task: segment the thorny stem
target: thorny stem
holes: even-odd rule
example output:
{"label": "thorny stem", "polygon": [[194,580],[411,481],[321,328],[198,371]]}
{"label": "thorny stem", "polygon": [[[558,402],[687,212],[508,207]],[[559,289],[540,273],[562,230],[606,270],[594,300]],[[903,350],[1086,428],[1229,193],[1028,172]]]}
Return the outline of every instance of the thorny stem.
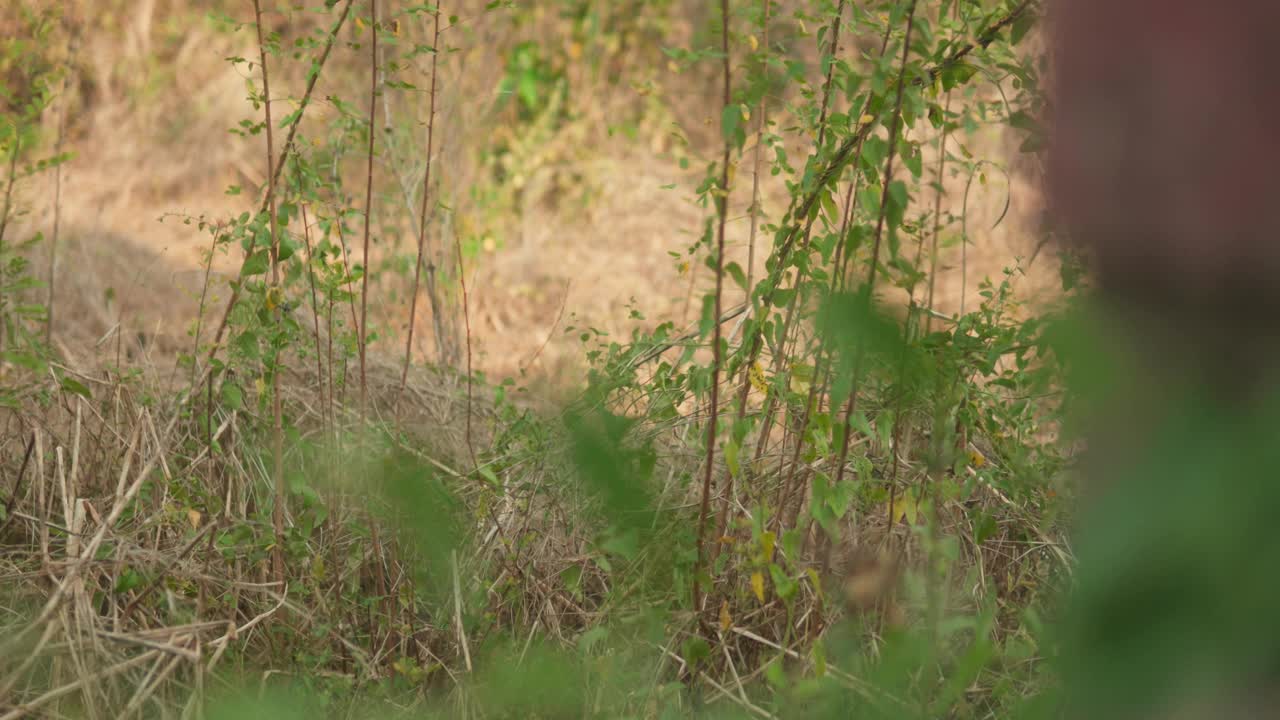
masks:
{"label": "thorny stem", "polygon": [[300,204],[301,216],[303,227],[303,235],[307,253],[307,273],[310,289],[316,351],[317,379],[321,393],[322,421],[326,419],[328,407],[325,401],[325,377],[322,360],[319,306],[315,280],[315,269],[313,252],[310,234],[310,228],[305,204]]}
{"label": "thorny stem", "polygon": [[[761,93],[759,112],[759,122],[753,161],[752,201],[749,214],[750,222],[746,276],[746,302],[750,307],[750,297],[754,283],[755,254],[759,220],[761,213],[760,200],[760,174],[762,146],[764,142],[764,135],[768,127],[768,93]],[[771,0],[764,0],[764,14],[762,26],[762,46],[764,50],[762,57],[762,65],[767,74],[769,51],[769,27],[771,8]]]}
{"label": "thorny stem", "polygon": [[415,327],[416,309],[420,284],[427,224],[432,162],[434,127],[436,112],[436,98],[437,72],[439,52],[440,10],[437,4],[434,13],[434,28],[432,46],[431,81],[429,94],[430,104],[427,126],[427,143],[418,237],[417,256],[412,293],[410,297],[410,308],[404,360],[397,399],[403,394],[406,384]]}
{"label": "thorny stem", "polygon": [[366,419],[368,408],[367,369],[367,311],[368,283],[370,271],[370,233],[373,208],[372,203],[375,130],[375,121],[378,91],[378,64],[377,60],[378,28],[377,0],[371,0],[371,63],[366,186],[363,243],[363,265],[361,295],[361,315],[359,327],[359,351],[361,394],[361,420]]}
{"label": "thorny stem", "polygon": [[[949,127],[944,125],[944,130],[940,140],[937,179],[938,186],[936,191],[930,254],[929,280],[926,303],[927,310],[925,320],[925,334],[930,333],[932,329],[938,250],[941,222],[940,218],[946,155],[946,146],[949,134]],[[949,115],[952,95],[951,91],[947,91],[944,109],[944,123]]]}
{"label": "thorny stem", "polygon": [[826,122],[831,96],[831,90],[836,60],[839,50],[839,41],[842,17],[844,12],[845,0],[839,0],[835,16],[833,17],[829,32],[830,38],[828,65],[823,87],[823,92],[818,124],[818,135],[817,146],[820,150],[825,140]]}
{"label": "thorny stem", "polygon": [[[274,146],[266,44],[264,35],[260,0],[253,0],[262,75],[265,124],[267,176],[270,180],[267,188],[266,199],[270,225],[272,285],[268,295],[273,321],[278,333],[281,323],[281,293],[279,269],[279,239],[275,200]],[[273,424],[272,443],[275,502],[273,508],[273,526],[275,534],[275,546],[272,553],[273,574],[277,582],[283,582],[285,573],[283,552],[284,542],[284,510],[286,491],[283,469],[283,426],[279,379],[280,373],[278,344],[273,344],[271,369],[272,377],[272,402]]]}
{"label": "thorny stem", "polygon": [[19,135],[15,135],[11,151],[9,165],[8,180],[4,196],[4,202],[3,207],[0,211],[0,352],[4,349],[7,322],[4,304],[3,287],[4,280],[3,273],[5,264],[4,257],[4,239],[12,208],[12,197],[17,175],[17,162],[22,139]]}
{"label": "thorny stem", "polygon": [[454,237],[464,317],[467,373],[466,382],[467,389],[466,404],[465,440],[473,468],[478,468],[472,435],[473,395],[472,342],[469,312],[469,305],[460,237],[455,233]]}
{"label": "thorny stem", "polygon": [[[707,528],[713,476],[718,419],[719,386],[722,357],[721,339],[722,335],[721,324],[717,321],[713,327],[713,354],[705,464],[699,519],[697,566],[694,573],[693,606],[695,612],[701,612],[701,578],[706,558],[705,537]],[[725,239],[729,191],[729,173],[733,144],[731,138],[725,138],[720,183],[716,198],[718,218],[714,301],[714,318],[721,317]],[[729,0],[721,0],[723,72],[723,104],[726,108],[731,102],[731,68],[729,38]],[[727,494],[723,502],[729,503],[730,499]]]}

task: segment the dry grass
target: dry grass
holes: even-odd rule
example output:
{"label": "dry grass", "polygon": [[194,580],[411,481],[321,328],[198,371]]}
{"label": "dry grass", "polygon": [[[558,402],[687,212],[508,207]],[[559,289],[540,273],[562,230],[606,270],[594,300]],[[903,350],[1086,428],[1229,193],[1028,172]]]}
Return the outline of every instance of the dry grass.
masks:
{"label": "dry grass", "polygon": [[[496,635],[542,636],[569,645],[632,595],[659,604],[672,599],[651,587],[653,572],[663,572],[662,542],[606,571],[599,563],[598,528],[576,485],[563,483],[567,460],[558,452],[521,442],[491,460],[504,492],[458,469],[466,463],[459,418],[464,406],[457,378],[415,371],[394,435],[365,436],[353,411],[329,420],[315,405],[317,378],[298,370],[286,381],[288,414],[299,433],[287,457],[328,511],[317,523],[310,501],[290,510],[289,527],[315,527],[290,549],[290,571],[284,585],[269,580],[271,480],[254,410],[218,411],[203,430],[203,398],[169,401],[146,382],[111,382],[83,375],[95,399],[52,390],[52,402],[40,409],[41,388],[32,388],[25,413],[6,413],[0,447],[4,467],[15,468],[0,539],[4,643],[0,657],[0,718],[43,712],[92,717],[198,717],[207,699],[236,691],[238,677],[263,686],[302,667],[318,681],[356,688],[391,676],[426,680],[416,688],[467,695],[473,653]],[[948,611],[971,611],[995,597],[1013,629],[1026,596],[1058,568],[1059,542],[1037,529],[1037,520],[992,486],[965,501],[939,505],[937,532],[963,540],[953,576],[945,582]],[[779,652],[796,658],[798,672],[812,671],[807,645],[840,620],[842,613],[807,583],[792,604],[754,599],[747,568],[726,572],[718,593],[733,600],[722,609],[724,655],[702,671],[712,684],[711,703],[740,702],[724,684]],[[924,596],[897,594],[894,567],[918,565],[921,537],[902,524],[890,530],[881,514],[844,521],[845,542],[828,558],[818,536],[808,537],[798,564],[833,567],[828,592],[844,592],[850,611],[872,619],[871,634],[933,611]],[[405,511],[403,489],[385,483],[392,461],[434,472],[460,501],[457,551],[447,557],[423,551],[424,531]],[[661,525],[687,523],[696,499],[679,479],[698,470],[699,454],[661,452],[656,473]],[[666,629],[670,644],[653,656],[653,682],[682,674],[679,644],[697,623],[677,616]],[[398,367],[387,363],[370,368],[373,416],[389,409],[398,385]],[[688,419],[660,430],[657,447],[680,448],[692,422]],[[971,523],[976,508],[997,521],[997,529],[979,546]],[[902,477],[913,485],[927,473],[922,463],[905,458]],[[888,454],[873,442],[864,449],[877,465],[888,464]],[[834,676],[865,692],[860,680],[832,666]],[[495,428],[487,410],[477,418],[481,427]],[[428,696],[412,693],[404,699],[418,707]],[[438,563],[446,559],[460,569],[443,573]],[[748,518],[753,498],[738,498]],[[464,631],[453,613],[466,612]]]}

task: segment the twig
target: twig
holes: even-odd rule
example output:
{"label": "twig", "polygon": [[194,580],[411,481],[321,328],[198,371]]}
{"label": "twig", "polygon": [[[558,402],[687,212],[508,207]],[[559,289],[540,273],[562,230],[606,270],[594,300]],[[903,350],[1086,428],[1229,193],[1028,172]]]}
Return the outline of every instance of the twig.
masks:
{"label": "twig", "polygon": [[478,466],[472,434],[473,396],[472,333],[469,312],[469,304],[463,259],[460,238],[455,232],[454,237],[464,317],[465,329],[466,363],[467,370],[466,377],[466,386],[467,390],[466,401],[465,440],[471,461],[473,470]]}
{"label": "twig", "polygon": [[456,549],[451,551],[451,564],[455,610],[455,623],[459,644],[463,652],[464,660],[468,672],[472,671],[473,667],[468,643],[462,618],[462,601]]}
{"label": "twig", "polygon": [[[271,261],[272,285],[268,295],[273,321],[278,332],[281,325],[281,305],[283,301],[279,270],[279,232],[275,201],[274,144],[266,44],[264,35],[260,0],[253,0],[263,84],[263,96],[265,121],[267,177],[269,181],[266,194],[271,240],[270,257]],[[272,445],[275,500],[272,513],[275,544],[272,553],[273,576],[280,582],[284,577],[284,507],[286,500],[286,488],[283,469],[283,433],[279,354],[278,346],[273,342],[272,361]]]}
{"label": "twig", "polygon": [[21,490],[22,481],[31,458],[35,440],[35,433],[33,432],[27,443],[23,460],[18,473],[15,477],[12,492],[5,506],[6,516],[4,522],[0,526],[0,538],[3,538],[5,530],[12,521],[14,508]]}
{"label": "twig", "polygon": [[[759,109],[759,123],[754,151],[753,168],[752,201],[749,212],[750,222],[746,276],[745,303],[749,307],[754,281],[755,257],[759,220],[761,214],[760,179],[761,155],[765,132],[768,126],[768,92],[762,92]],[[767,73],[769,53],[769,26],[772,0],[764,0],[764,14],[762,24],[762,46],[764,50],[761,64]]]}
{"label": "twig", "polygon": [[[630,366],[634,368],[647,363],[657,358],[671,348],[685,344],[698,338],[701,333],[696,324],[692,328],[669,341],[658,344],[632,361]],[[718,324],[724,324],[741,315],[749,309],[749,303],[743,303],[723,313],[720,317]]]}
{"label": "twig", "polygon": [[[701,577],[706,559],[705,539],[709,516],[719,412],[719,385],[722,360],[721,337],[721,322],[713,325],[712,369],[711,376],[705,465],[700,508],[697,547],[698,552],[693,581],[693,608],[695,613],[701,612]],[[730,165],[733,142],[732,138],[725,138],[720,181],[716,197],[718,219],[716,261],[715,266],[714,317],[718,319],[721,315],[725,243],[729,190]],[[729,33],[729,0],[720,0],[723,64],[723,107],[728,107],[731,102],[731,67]]]}
{"label": "twig", "polygon": [[434,28],[432,46],[431,81],[429,93],[430,100],[427,127],[427,143],[421,204],[417,250],[413,288],[410,298],[410,308],[405,349],[405,355],[397,398],[397,410],[399,398],[404,393],[411,356],[412,344],[415,329],[416,309],[421,277],[428,215],[434,133],[434,122],[436,114],[437,74],[439,52],[440,10],[438,3],[434,10]]}
{"label": "twig", "polygon": [[531,367],[533,362],[541,355],[551,340],[562,319],[567,303],[571,281],[566,281],[564,293],[557,315],[551,327],[549,328],[547,336],[534,353],[521,364],[524,368]]}
{"label": "twig", "polygon": [[376,107],[378,92],[378,64],[377,60],[378,28],[377,0],[371,0],[371,61],[366,188],[363,247],[363,264],[361,296],[361,317],[359,331],[359,350],[361,395],[361,421],[366,419],[368,402],[366,354],[367,348],[367,307],[368,285],[370,270],[370,240],[371,218],[373,211],[372,203]]}
{"label": "twig", "polygon": [[[21,145],[21,134],[17,133],[13,139],[13,146],[10,154],[8,179],[4,195],[4,202],[3,207],[0,211],[0,262],[4,257],[4,241],[12,207],[12,196],[17,177],[17,162]],[[3,287],[0,284],[0,351],[4,349],[5,339],[5,314]]]}

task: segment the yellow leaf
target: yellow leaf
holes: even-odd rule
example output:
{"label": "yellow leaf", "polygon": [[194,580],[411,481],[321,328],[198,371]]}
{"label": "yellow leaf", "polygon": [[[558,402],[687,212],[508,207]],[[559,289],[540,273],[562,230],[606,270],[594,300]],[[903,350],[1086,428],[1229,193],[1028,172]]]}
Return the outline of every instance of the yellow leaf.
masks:
{"label": "yellow leaf", "polygon": [[194,509],[189,509],[187,512],[187,518],[193,529],[198,529],[202,519],[202,514],[198,511]]}
{"label": "yellow leaf", "polygon": [[752,52],[758,51],[759,46],[759,42],[754,35],[748,35],[748,43]]}
{"label": "yellow leaf", "polygon": [[987,460],[981,452],[975,448],[970,450],[968,454],[969,464],[975,468],[980,468],[986,465]]}
{"label": "yellow leaf", "polygon": [[363,30],[366,26],[364,21],[358,15],[355,19],[355,25],[359,30]]}
{"label": "yellow leaf", "polygon": [[763,603],[765,601],[764,588],[764,581],[762,573],[760,571],[756,571],[751,576],[750,581],[752,589],[759,602]]}
{"label": "yellow leaf", "polygon": [[775,534],[771,531],[767,531],[762,534],[760,540],[763,559],[766,563],[772,559],[776,539]]}
{"label": "yellow leaf", "polygon": [[259,377],[255,379],[255,387],[257,394],[261,396],[266,394],[267,386],[264,377]]}
{"label": "yellow leaf", "polygon": [[793,393],[802,395],[808,393],[812,384],[813,374],[814,370],[812,366],[804,365],[797,365],[792,368],[790,379],[790,388]]}
{"label": "yellow leaf", "polygon": [[754,363],[749,370],[749,379],[751,386],[760,392],[765,393],[768,388],[765,376],[763,371],[758,363]]}
{"label": "yellow leaf", "polygon": [[720,626],[722,631],[728,631],[732,626],[732,619],[727,600],[724,600],[720,606],[719,617]]}
{"label": "yellow leaf", "polygon": [[865,125],[870,123],[875,120],[875,116],[868,114],[863,114],[859,119],[859,124]]}
{"label": "yellow leaf", "polygon": [[892,505],[890,509],[890,516],[893,523],[901,522],[905,518],[909,524],[915,525],[918,515],[918,504],[915,498],[909,492],[903,492],[898,494],[893,498]]}
{"label": "yellow leaf", "polygon": [[806,568],[805,572],[810,581],[811,586],[821,599],[822,595],[822,582],[816,571],[812,568]]}
{"label": "yellow leaf", "polygon": [[314,580],[320,581],[325,579],[327,572],[325,561],[321,555],[315,555],[311,563],[310,574]]}

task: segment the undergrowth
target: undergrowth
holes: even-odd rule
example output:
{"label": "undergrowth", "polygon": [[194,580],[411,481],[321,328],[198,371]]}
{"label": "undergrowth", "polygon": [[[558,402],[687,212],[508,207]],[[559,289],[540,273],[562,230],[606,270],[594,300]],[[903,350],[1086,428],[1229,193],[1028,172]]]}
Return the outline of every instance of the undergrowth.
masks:
{"label": "undergrowth", "polygon": [[[56,318],[26,257],[32,240],[14,238],[26,180],[69,159],[48,135],[67,58],[54,51],[62,16],[22,9],[3,40],[5,193],[0,238],[4,420],[0,592],[0,719],[49,712],[62,716],[622,717],[717,716],[1011,717],[1052,706],[1054,640],[1044,629],[1053,591],[1072,571],[1063,528],[1072,497],[1060,363],[1045,332],[1052,311],[1017,299],[1025,258],[996,278],[970,278],[982,301],[949,316],[934,305],[941,251],[982,237],[967,219],[970,193],[998,193],[1009,172],[967,150],[964,139],[979,128],[1008,126],[1032,156],[1040,150],[1040,56],[1031,46],[1037,2],[729,0],[704,8],[690,47],[655,47],[680,3],[550,2],[572,30],[564,45],[526,41],[509,49],[493,109],[504,130],[482,157],[483,184],[453,188],[436,131],[436,95],[452,81],[438,63],[476,17],[432,4],[343,0],[283,10],[256,3],[221,7],[217,22],[258,49],[229,60],[247,80],[246,114],[231,140],[262,148],[263,185],[228,188],[246,207],[237,217],[184,217],[208,234],[208,263],[227,255],[239,268],[225,293],[207,272],[200,313],[171,372],[140,374],[117,355],[99,368],[71,368],[41,333]],[[580,327],[587,378],[572,401],[553,410],[529,401],[521,380],[489,381],[473,367],[466,272],[498,225],[460,229],[447,198],[466,194],[494,214],[519,213],[527,170],[601,83],[612,83],[638,57],[706,79],[720,132],[674,128],[681,163],[705,168],[690,195],[708,211],[700,237],[673,255],[714,281],[691,328],[662,323],[622,340]],[[684,112],[646,93],[608,123],[611,133]],[[407,337],[382,320],[376,295],[411,279]],[[491,1],[477,11],[531,23],[547,9]],[[746,264],[730,259],[725,234],[748,220]],[[419,295],[434,351],[413,344]],[[345,94],[314,91],[326,73],[343,73]],[[765,215],[763,193],[785,196],[785,212]],[[407,237],[409,252],[379,247]],[[395,108],[429,107],[423,120]],[[1064,304],[1076,279],[1064,272]]]}

